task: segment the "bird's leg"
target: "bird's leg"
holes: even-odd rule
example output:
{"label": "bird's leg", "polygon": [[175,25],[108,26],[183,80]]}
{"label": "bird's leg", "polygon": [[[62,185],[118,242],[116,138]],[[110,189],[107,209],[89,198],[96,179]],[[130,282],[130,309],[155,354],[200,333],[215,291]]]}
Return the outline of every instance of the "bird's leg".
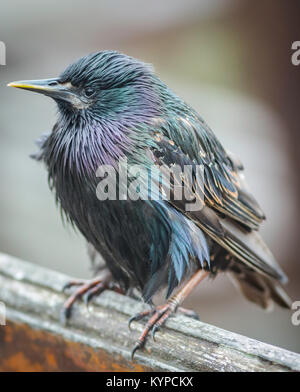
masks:
{"label": "bird's leg", "polygon": [[147,316],[151,316],[146,324],[144,329],[133,349],[131,355],[133,360],[134,355],[136,351],[144,346],[147,336],[152,329],[152,334],[153,340],[157,330],[164,324],[171,314],[175,312],[178,307],[188,296],[191,292],[209,273],[208,271],[198,270],[184,286],[162,306],[158,306],[149,310],[139,313],[129,319],[129,327],[132,321],[139,320]]}
{"label": "bird's leg", "polygon": [[100,277],[95,278],[91,280],[73,280],[69,282],[63,287],[63,291],[74,286],[78,286],[74,293],[70,296],[64,304],[62,309],[60,318],[62,323],[66,324],[67,320],[70,318],[73,305],[78,299],[82,298],[86,304],[96,295],[98,295],[107,289],[116,291],[117,292],[123,294],[121,288],[112,281],[112,276],[110,272],[106,270],[104,274]]}

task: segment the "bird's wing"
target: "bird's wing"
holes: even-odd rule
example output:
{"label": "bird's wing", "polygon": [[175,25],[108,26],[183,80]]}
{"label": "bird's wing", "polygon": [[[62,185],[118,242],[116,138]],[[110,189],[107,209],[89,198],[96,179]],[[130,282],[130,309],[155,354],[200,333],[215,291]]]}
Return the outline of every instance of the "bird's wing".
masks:
{"label": "bird's wing", "polygon": [[[202,208],[192,211],[187,211],[186,204],[187,200],[177,200],[171,196],[170,203],[191,219],[219,244],[239,259],[256,270],[283,282],[287,279],[259,235],[252,230],[258,228],[260,222],[264,219],[264,215],[255,200],[246,189],[240,175],[242,168],[241,164],[226,152],[211,131],[204,124],[194,124],[190,121],[178,121],[174,124],[162,122],[153,134],[156,144],[149,152],[155,165],[164,171],[178,164],[182,169],[186,165],[193,166],[192,188],[196,198],[203,202]],[[203,167],[202,183],[199,185],[199,177],[194,176],[197,164]],[[190,185],[190,180],[183,175],[180,179]],[[183,129],[179,128],[180,124],[184,125]],[[175,188],[173,183],[171,187]]]}
{"label": "bird's wing", "polygon": [[199,118],[189,118],[175,117],[169,120],[161,120],[157,125],[158,130],[157,137],[162,139],[159,143],[159,147],[165,155],[165,159],[170,163],[176,159],[178,164],[187,160],[192,164],[202,165],[204,178],[204,189],[205,203],[212,208],[237,221],[250,230],[257,230],[260,224],[265,217],[263,212],[253,197],[247,190],[242,177],[243,166],[233,155],[226,152],[218,140],[206,124]]}

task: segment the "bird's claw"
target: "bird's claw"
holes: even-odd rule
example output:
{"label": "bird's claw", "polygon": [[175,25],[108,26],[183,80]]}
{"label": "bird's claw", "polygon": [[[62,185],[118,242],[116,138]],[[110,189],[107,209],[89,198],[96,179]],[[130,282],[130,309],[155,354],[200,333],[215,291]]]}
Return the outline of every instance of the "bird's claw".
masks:
{"label": "bird's claw", "polygon": [[63,325],[66,325],[68,320],[71,315],[73,305],[77,300],[81,298],[87,306],[92,297],[101,294],[105,289],[110,289],[119,293],[123,293],[120,287],[113,282],[110,281],[111,277],[112,276],[108,275],[101,278],[96,278],[89,281],[79,280],[73,280],[65,284],[62,289],[63,293],[67,289],[73,286],[77,286],[77,288],[68,299],[64,304],[60,316],[60,320]]}
{"label": "bird's claw", "polygon": [[90,292],[88,292],[82,296],[82,299],[85,305],[88,307],[88,305],[93,295],[90,294]]}
{"label": "bird's claw", "polygon": [[169,317],[177,308],[171,303],[166,303],[166,304],[153,309],[148,310],[137,314],[133,316],[129,319],[129,328],[132,321],[136,321],[141,319],[147,316],[151,316],[147,322],[145,327],[143,331],[130,354],[133,361],[135,352],[143,347],[146,341],[148,335],[151,330],[151,336],[155,342],[155,334],[166,321]]}
{"label": "bird's claw", "polygon": [[137,351],[143,347],[143,346],[144,345],[139,342],[137,342],[131,352],[131,360],[134,360],[134,356],[136,352]]}
{"label": "bird's claw", "polygon": [[156,342],[155,337],[156,332],[161,328],[157,325],[156,325],[152,328],[151,335],[152,339],[155,343],[155,340]]}
{"label": "bird's claw", "polygon": [[155,309],[150,309],[145,311],[137,313],[131,317],[129,318],[128,323],[128,327],[130,331],[131,329],[131,325],[133,321],[138,321],[147,316],[152,315],[155,311]]}
{"label": "bird's claw", "polygon": [[130,317],[128,321],[128,329],[131,330],[131,326],[132,322],[137,320],[136,316],[135,315],[131,317]]}
{"label": "bird's claw", "polygon": [[93,297],[102,293],[105,289],[109,289],[111,288],[108,283],[105,283],[101,281],[93,287],[88,290],[82,297],[83,301],[87,307]]}
{"label": "bird's claw", "polygon": [[85,282],[82,280],[71,280],[73,281],[69,281],[64,284],[62,288],[62,292],[64,292],[70,288],[74,286],[79,286],[84,284]]}
{"label": "bird's claw", "polygon": [[61,325],[66,326],[67,324],[68,319],[70,318],[71,312],[71,307],[68,308],[64,307],[61,309],[60,316],[60,321]]}
{"label": "bird's claw", "polygon": [[90,281],[71,281],[65,284],[63,288],[63,291],[73,286],[79,286],[75,291],[68,299],[64,304],[60,316],[60,320],[62,325],[66,325],[68,320],[71,315],[73,305],[78,299],[82,298],[86,304],[87,304],[94,295],[99,294],[107,288],[108,288],[107,282],[104,282],[100,279],[94,279]]}

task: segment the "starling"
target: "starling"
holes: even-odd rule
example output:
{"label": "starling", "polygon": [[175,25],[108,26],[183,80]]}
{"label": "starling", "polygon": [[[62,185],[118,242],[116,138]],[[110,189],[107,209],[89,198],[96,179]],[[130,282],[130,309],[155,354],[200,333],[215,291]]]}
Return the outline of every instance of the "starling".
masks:
{"label": "starling", "polygon": [[[54,99],[58,107],[58,119],[51,132],[42,136],[38,142],[39,150],[33,157],[44,163],[48,171],[49,184],[66,219],[77,228],[87,240],[93,256],[100,254],[105,259],[105,268],[91,281],[72,281],[67,286],[79,286],[63,307],[64,318],[68,318],[73,304],[80,296],[87,301],[104,290],[111,289],[124,293],[139,291],[144,301],[152,305],[149,310],[133,316],[130,321],[150,317],[131,354],[143,346],[149,333],[154,334],[178,308],[188,295],[206,276],[214,277],[218,272],[227,272],[237,282],[245,298],[267,309],[273,302],[288,309],[292,303],[282,287],[287,278],[257,232],[265,216],[255,199],[248,191],[243,179],[243,165],[234,155],[225,150],[210,128],[195,110],[186,103],[159,79],[150,65],[115,51],[102,51],[85,56],[69,66],[58,78],[13,82],[10,86],[41,93]],[[125,158],[129,165],[138,165],[148,172],[153,166],[158,174],[175,166],[192,168],[191,178],[181,172],[180,184],[189,184],[195,198],[200,201],[201,209],[186,208],[186,199],[174,197],[176,185],[175,175],[169,183],[170,197],[102,199],[97,196],[97,169],[104,165],[113,167],[117,174],[116,187],[120,189],[120,161]],[[166,288],[166,304],[154,307],[152,300],[155,293]],[[202,181],[195,174],[197,166],[202,168]]]}

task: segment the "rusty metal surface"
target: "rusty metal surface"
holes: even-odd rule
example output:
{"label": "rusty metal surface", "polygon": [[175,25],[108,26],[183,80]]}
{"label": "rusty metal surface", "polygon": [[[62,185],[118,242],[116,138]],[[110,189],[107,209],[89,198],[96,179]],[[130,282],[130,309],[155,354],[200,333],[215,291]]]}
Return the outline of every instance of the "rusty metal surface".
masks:
{"label": "rusty metal surface", "polygon": [[83,371],[208,371],[300,371],[300,355],[280,348],[276,347],[179,315],[171,318],[156,336],[156,343],[149,339],[144,350],[137,353],[134,362],[131,361],[130,352],[143,327],[141,323],[133,323],[133,330],[129,331],[127,327],[128,317],[148,306],[130,298],[108,291],[101,294],[88,309],[83,303],[76,304],[68,326],[62,326],[59,321],[60,310],[66,298],[61,289],[70,277],[17,259],[0,253],[0,300],[6,304],[8,325],[0,327],[0,370],[17,371]]}
{"label": "rusty metal surface", "polygon": [[112,355],[101,349],[96,349],[84,344],[64,339],[62,336],[52,334],[46,331],[33,329],[29,325],[10,322],[6,327],[0,329],[0,371],[31,371],[35,372],[56,371],[95,371],[99,372],[116,371],[124,372],[135,371],[151,371],[151,368],[135,363],[130,363],[124,359],[121,355]]}

